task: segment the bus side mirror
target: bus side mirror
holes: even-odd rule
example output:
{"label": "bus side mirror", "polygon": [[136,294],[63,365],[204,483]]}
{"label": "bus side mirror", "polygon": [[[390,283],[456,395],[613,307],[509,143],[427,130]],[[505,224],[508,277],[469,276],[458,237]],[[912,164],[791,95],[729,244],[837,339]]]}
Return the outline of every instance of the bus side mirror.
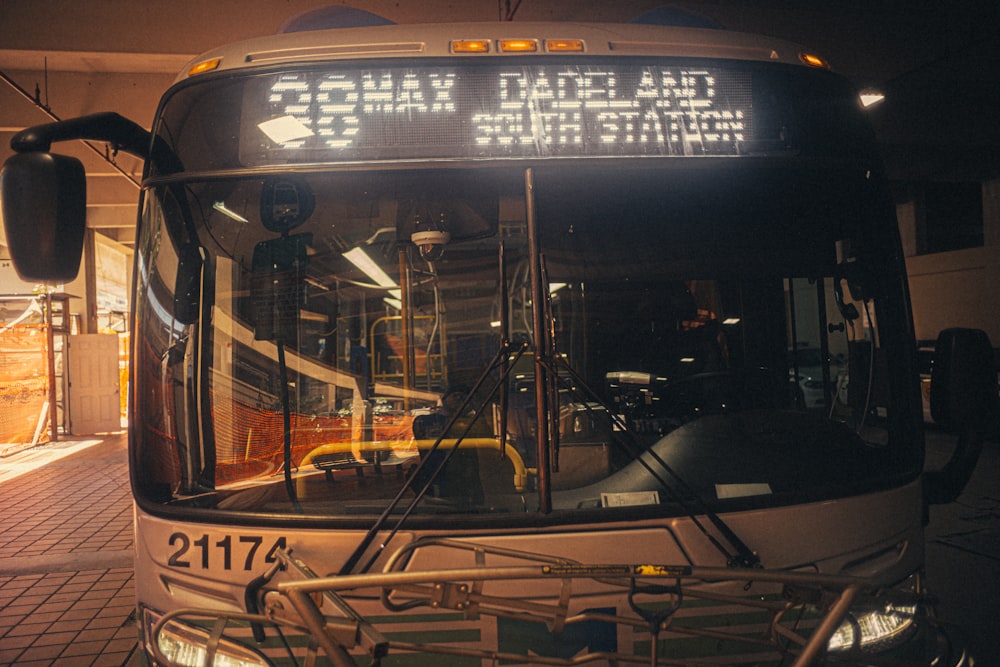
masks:
{"label": "bus side mirror", "polygon": [[44,152],[17,153],[8,158],[0,175],[0,196],[7,241],[15,268],[21,279],[30,282],[60,283],[74,280],[79,270],[86,227],[86,178],[82,163],[75,158]]}
{"label": "bus side mirror", "polygon": [[928,504],[947,504],[957,499],[973,474],[983,446],[984,434],[990,420],[997,412],[997,381],[991,344],[986,334],[981,330],[955,328],[942,331],[937,340],[931,374],[930,402],[932,418],[947,429],[959,434],[958,441],[950,458],[941,469],[925,473],[925,499]]}
{"label": "bus side mirror", "polygon": [[987,335],[982,330],[954,328],[942,331],[937,339],[931,374],[930,397],[931,415],[935,422],[950,430],[975,429],[982,428],[995,407],[997,396],[997,380],[991,344]]}

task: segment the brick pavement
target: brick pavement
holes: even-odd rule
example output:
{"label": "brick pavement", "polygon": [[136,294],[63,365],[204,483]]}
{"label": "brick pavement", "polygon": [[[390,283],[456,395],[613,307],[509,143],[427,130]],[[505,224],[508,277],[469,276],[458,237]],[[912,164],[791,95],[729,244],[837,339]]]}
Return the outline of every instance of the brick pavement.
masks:
{"label": "brick pavement", "polygon": [[[0,459],[0,667],[15,665],[19,667],[108,667],[126,665],[135,656],[136,634],[134,619],[132,504],[128,481],[126,435],[112,434],[87,447],[78,439],[69,439]],[[45,464],[32,469],[40,461]]]}

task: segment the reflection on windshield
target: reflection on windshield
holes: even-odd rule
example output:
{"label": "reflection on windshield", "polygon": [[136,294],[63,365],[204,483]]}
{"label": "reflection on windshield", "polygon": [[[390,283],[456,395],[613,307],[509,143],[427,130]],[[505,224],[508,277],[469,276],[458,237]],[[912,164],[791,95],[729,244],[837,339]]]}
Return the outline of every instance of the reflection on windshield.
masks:
{"label": "reflection on windshield", "polygon": [[[474,172],[341,174],[221,179],[158,191],[148,199],[142,251],[139,366],[146,377],[137,404],[143,429],[138,457],[140,486],[148,499],[239,511],[370,517],[418,498],[417,515],[536,512],[540,479],[545,478],[555,511],[668,505],[694,497],[720,508],[824,496],[863,484],[891,464],[885,427],[891,404],[875,322],[878,305],[862,271],[845,269],[861,232],[830,203],[857,194],[807,191],[781,204],[754,195],[772,185],[744,177],[727,200],[719,200],[717,178],[543,174],[537,186],[538,262],[532,257],[524,184],[520,171]],[[807,212],[819,222],[803,230]]]}

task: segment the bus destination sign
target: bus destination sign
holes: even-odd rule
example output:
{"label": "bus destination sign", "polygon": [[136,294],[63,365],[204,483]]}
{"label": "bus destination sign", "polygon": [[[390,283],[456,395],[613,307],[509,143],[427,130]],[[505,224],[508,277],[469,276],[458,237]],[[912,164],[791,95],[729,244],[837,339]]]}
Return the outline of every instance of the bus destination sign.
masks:
{"label": "bus destination sign", "polygon": [[523,66],[423,67],[306,70],[267,76],[252,86],[244,103],[245,119],[240,153],[244,163],[378,160],[417,158],[459,158],[579,156],[680,156],[737,155],[751,135],[752,98],[750,73],[715,67],[619,64],[601,65],[542,65]]}

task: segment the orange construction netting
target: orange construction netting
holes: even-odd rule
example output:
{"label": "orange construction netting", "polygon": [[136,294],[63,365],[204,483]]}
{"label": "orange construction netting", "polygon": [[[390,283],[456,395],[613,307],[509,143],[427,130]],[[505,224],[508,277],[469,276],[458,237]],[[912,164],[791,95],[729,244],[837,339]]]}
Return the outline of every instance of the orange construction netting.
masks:
{"label": "orange construction netting", "polygon": [[8,303],[0,317],[9,321],[0,321],[0,446],[46,442],[49,440],[49,407],[48,339],[46,326],[41,321],[41,311],[36,316],[22,317],[25,313],[19,313],[14,317],[10,317],[12,308]]}
{"label": "orange construction netting", "polygon": [[[245,393],[237,397],[230,382],[220,381],[221,387],[210,390],[211,406],[210,418],[214,465],[212,484],[222,486],[280,474],[284,465],[284,423],[280,405],[273,405],[274,397],[262,393],[257,400]],[[186,407],[176,401],[177,382],[172,371],[162,372],[159,355],[141,339],[137,351],[141,374],[145,374],[148,381],[137,384],[138,402],[146,411],[135,421],[144,445],[143,461],[148,481],[176,488],[181,484],[182,464],[177,428],[188,420],[176,413]],[[293,412],[290,416],[291,427],[292,465],[296,468],[310,452],[321,446],[342,446],[344,453],[377,449],[384,443],[387,448],[412,441],[412,415],[373,414],[370,424],[362,428],[351,415],[329,414],[305,414]]]}
{"label": "orange construction netting", "polygon": [[[282,413],[275,409],[264,409],[235,401],[219,401],[217,396],[213,402],[213,418],[215,430],[216,460],[216,483],[222,485],[276,472],[282,469],[284,430]],[[412,440],[411,417],[399,415],[375,415],[370,432],[366,435],[355,431],[356,427],[351,416],[305,415],[292,412],[290,416],[293,465],[299,462],[312,450],[322,445],[342,444],[345,452],[350,452],[354,446],[365,450],[374,442],[397,442]]]}

